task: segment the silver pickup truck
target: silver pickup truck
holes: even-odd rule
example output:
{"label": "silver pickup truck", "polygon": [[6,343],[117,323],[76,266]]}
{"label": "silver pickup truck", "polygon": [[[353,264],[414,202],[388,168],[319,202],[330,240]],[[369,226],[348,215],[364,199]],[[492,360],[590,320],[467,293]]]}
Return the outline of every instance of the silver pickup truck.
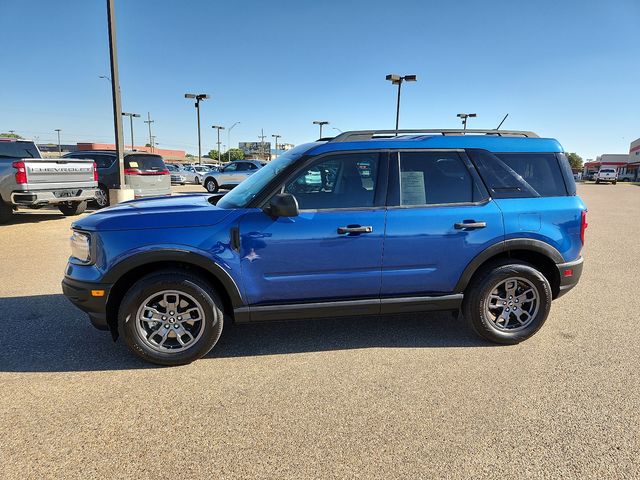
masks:
{"label": "silver pickup truck", "polygon": [[78,215],[86,209],[87,202],[95,199],[97,187],[97,175],[94,162],[86,160],[54,159],[43,159],[36,145],[31,141],[0,137],[0,223],[8,223],[17,207],[39,208],[46,205],[56,205],[64,215]]}

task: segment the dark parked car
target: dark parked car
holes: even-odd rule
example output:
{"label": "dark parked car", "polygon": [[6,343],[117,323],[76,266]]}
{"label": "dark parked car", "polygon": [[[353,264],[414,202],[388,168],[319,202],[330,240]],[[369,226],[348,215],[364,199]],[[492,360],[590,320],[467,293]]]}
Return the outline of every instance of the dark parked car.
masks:
{"label": "dark parked car", "polygon": [[297,146],[260,169],[226,195],[196,194],[130,202],[89,215],[73,224],[72,252],[62,287],[68,298],[87,313],[95,327],[110,330],[114,338],[122,336],[133,352],[149,361],[166,365],[184,364],[201,357],[214,347],[226,322],[241,322],[460,309],[472,328],[487,341],[512,345],[533,336],[544,324],[553,301],[577,285],[581,272],[587,209],[577,194],[569,163],[559,142],[527,132],[421,130],[346,132],[333,139]]}
{"label": "dark parked car", "polygon": [[[134,190],[135,198],[140,198],[171,195],[171,184],[170,173],[160,155],[138,152],[127,152],[124,157],[125,184]],[[115,151],[78,151],[66,154],[63,158],[90,159],[95,161],[98,174],[98,191],[96,195],[96,205],[101,208],[109,205],[109,190],[117,186],[118,176],[118,165]]]}

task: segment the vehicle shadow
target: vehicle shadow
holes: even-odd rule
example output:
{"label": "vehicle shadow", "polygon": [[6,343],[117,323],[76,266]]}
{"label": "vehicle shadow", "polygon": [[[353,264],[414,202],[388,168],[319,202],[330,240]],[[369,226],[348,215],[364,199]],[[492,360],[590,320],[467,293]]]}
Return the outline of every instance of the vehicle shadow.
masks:
{"label": "vehicle shadow", "polygon": [[[385,348],[434,348],[491,346],[467,330],[461,318],[456,319],[448,312],[372,317],[352,317],[322,320],[303,320],[241,325],[226,325],[218,344],[206,358],[224,358],[380,347]],[[96,330],[90,325],[87,316],[75,307],[61,294],[0,298],[0,308],[4,313],[3,322],[20,325],[19,334],[15,334],[18,330],[5,330],[3,347],[0,351],[0,372],[49,372],[102,371],[147,368],[158,368],[139,359],[131,353],[120,339],[114,343],[109,333]]]}

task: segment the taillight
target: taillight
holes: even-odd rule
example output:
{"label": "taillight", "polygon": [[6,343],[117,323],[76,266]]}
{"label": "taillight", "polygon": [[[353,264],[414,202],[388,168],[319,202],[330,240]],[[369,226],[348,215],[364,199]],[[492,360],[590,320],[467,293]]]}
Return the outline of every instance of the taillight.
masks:
{"label": "taillight", "polygon": [[27,184],[27,175],[25,163],[22,161],[17,161],[12,163],[12,165],[17,171],[15,175],[15,180],[17,184]]}
{"label": "taillight", "polygon": [[587,211],[582,211],[581,214],[581,221],[580,238],[583,245],[585,244],[585,231],[588,226],[587,219]]}
{"label": "taillight", "polygon": [[125,167],[124,172],[126,175],[140,175],[141,173],[139,169],[135,168],[126,168]]}
{"label": "taillight", "polygon": [[159,173],[163,175],[170,175],[170,171],[166,168],[162,170]]}
{"label": "taillight", "polygon": [[97,166],[95,162],[93,162],[93,177],[94,181],[98,182],[98,175]]}

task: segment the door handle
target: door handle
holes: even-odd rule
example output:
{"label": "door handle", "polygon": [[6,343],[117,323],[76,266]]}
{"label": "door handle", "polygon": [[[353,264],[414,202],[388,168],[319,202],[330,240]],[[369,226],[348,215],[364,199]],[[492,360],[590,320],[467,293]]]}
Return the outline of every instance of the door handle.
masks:
{"label": "door handle", "polygon": [[455,229],[477,229],[484,228],[488,225],[484,221],[476,222],[470,221],[472,222],[467,222],[455,223],[454,226]]}
{"label": "door handle", "polygon": [[373,227],[371,226],[348,226],[344,227],[339,227],[337,228],[337,232],[338,234],[361,233],[369,233],[373,232]]}

